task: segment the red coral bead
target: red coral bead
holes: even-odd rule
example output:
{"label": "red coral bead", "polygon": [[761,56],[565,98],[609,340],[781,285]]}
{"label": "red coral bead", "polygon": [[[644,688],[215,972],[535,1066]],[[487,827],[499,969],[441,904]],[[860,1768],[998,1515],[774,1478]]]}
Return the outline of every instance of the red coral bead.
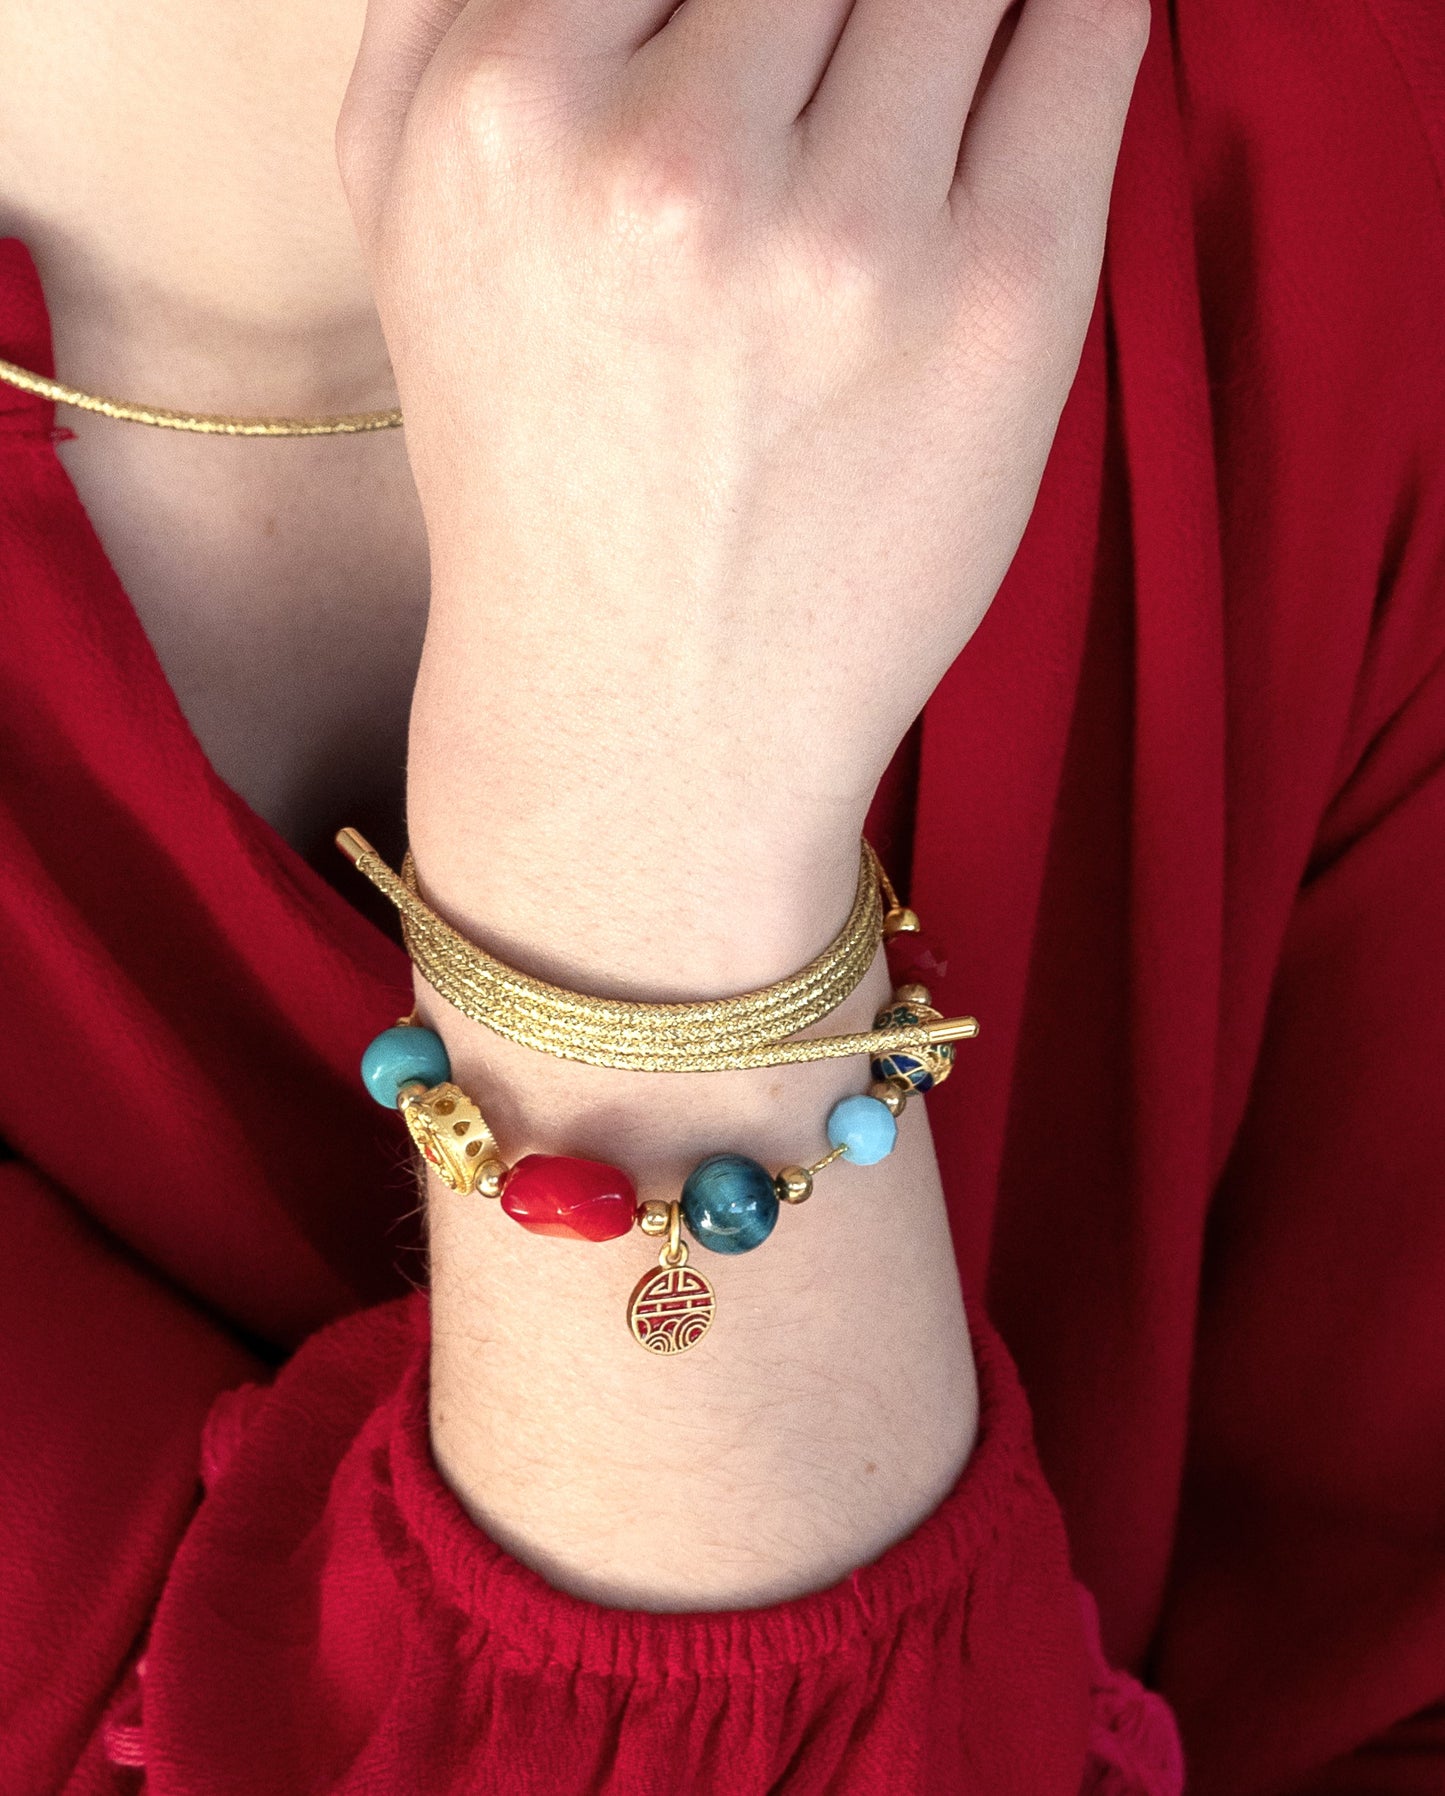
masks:
{"label": "red coral bead", "polygon": [[500,1195],[501,1207],[524,1227],[537,1234],[601,1242],[619,1237],[632,1228],[638,1199],[632,1183],[621,1170],[608,1164],[563,1156],[529,1155],[517,1162],[507,1174]]}
{"label": "red coral bead", "polygon": [[925,932],[908,932],[889,937],[884,945],[890,975],[895,985],[918,983],[930,987],[946,978],[948,964],[946,956]]}

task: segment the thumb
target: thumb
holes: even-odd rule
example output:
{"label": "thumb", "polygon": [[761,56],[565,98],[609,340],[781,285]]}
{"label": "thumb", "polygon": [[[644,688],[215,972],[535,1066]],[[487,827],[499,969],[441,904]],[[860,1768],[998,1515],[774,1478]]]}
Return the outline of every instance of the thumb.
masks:
{"label": "thumb", "polygon": [[419,82],[451,26],[464,9],[468,0],[368,0],[363,34],[337,124],[336,147],[342,182],[363,237],[368,236],[398,147],[409,108]]}

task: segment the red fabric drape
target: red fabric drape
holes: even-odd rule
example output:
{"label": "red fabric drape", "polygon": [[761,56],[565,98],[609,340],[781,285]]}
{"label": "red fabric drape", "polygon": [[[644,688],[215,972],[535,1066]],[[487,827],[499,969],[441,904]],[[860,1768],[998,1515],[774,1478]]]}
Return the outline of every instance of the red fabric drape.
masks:
{"label": "red fabric drape", "polygon": [[[978,1457],[923,1528],[831,1592],[738,1616],[632,1616],[551,1592],[464,1521],[429,1467],[422,1417],[424,1302],[380,1303],[418,1272],[403,1143],[355,1082],[360,1047],[406,999],[402,957],[211,773],[54,455],[48,407],[0,388],[0,1112],[7,1253],[0,1260],[0,1786],[8,1792],[434,1791],[1163,1792],[1178,1787],[1166,1715],[1092,1651],[1069,1569],[1097,1596],[1107,1651],[1168,1695],[1184,1731],[1192,1792],[1418,1792],[1445,1789],[1445,350],[1445,16],[1427,0],[1187,0],[1160,12],[1124,141],[1101,301],[1030,528],[990,618],[940,688],[885,791],[879,823],[913,849],[912,897],[951,950],[941,1001],[982,1015],[986,1033],[931,1103],[965,1286],[982,1294],[1013,1359],[975,1317],[988,1408]],[[44,302],[22,248],[0,243],[0,355],[47,366]]]}

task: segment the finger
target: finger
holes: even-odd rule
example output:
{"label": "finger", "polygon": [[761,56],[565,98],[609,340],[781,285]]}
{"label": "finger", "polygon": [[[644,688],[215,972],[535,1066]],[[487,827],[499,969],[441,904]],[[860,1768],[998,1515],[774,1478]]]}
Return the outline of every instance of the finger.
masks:
{"label": "finger", "polygon": [[969,106],[1008,0],[857,0],[817,91],[802,120],[808,156],[825,178],[891,206],[902,204],[934,209],[944,205],[952,185]]}
{"label": "finger", "polygon": [[438,47],[466,4],[466,0],[368,0],[362,37],[338,123],[337,142],[344,178],[353,206],[364,214],[372,209],[385,169],[391,165],[415,89]]}
{"label": "finger", "polygon": [[679,6],[679,0],[467,0],[456,34],[466,54],[519,55],[563,69],[569,64],[626,59],[659,32]]}
{"label": "finger", "polygon": [[1149,0],[1026,0],[1014,34],[971,118],[963,144],[955,193],[956,208],[971,218],[973,239],[1005,261],[1036,270],[1041,262],[1073,261],[1083,285],[1091,292],[1097,279],[1114,170],[1132,89],[1149,31]]}
{"label": "finger", "polygon": [[491,63],[526,64],[545,81],[572,66],[614,56],[621,62],[662,25],[678,0],[471,0],[369,0],[362,39],[338,127],[338,144],[353,205],[364,214],[374,202],[396,153],[410,107],[424,76],[432,69],[464,90],[469,70]]}
{"label": "finger", "polygon": [[684,116],[749,122],[776,133],[792,126],[811,98],[837,44],[853,0],[791,0],[779,7],[774,0],[687,0],[634,58],[634,68],[645,81],[667,88]]}

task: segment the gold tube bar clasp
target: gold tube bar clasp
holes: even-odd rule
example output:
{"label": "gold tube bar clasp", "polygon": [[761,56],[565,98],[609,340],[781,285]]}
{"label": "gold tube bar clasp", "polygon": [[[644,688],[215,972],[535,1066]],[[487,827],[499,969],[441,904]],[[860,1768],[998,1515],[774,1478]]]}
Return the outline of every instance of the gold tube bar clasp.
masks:
{"label": "gold tube bar clasp", "polygon": [[966,1016],[939,1021],[926,1026],[925,1033],[929,1044],[943,1044],[961,1040],[976,1038],[979,1034],[979,1025],[976,1017]]}

